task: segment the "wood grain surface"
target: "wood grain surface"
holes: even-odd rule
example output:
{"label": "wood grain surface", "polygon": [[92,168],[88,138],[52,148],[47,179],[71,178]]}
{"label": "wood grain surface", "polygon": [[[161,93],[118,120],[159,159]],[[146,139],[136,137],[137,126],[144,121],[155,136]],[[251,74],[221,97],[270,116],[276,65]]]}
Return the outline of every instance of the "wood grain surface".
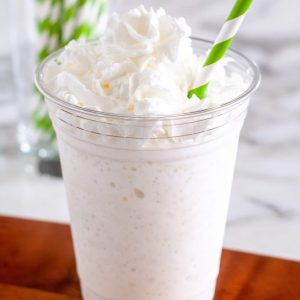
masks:
{"label": "wood grain surface", "polygon": [[[4,217],[0,217],[0,300],[80,300],[79,282],[77,276],[69,226],[67,225]],[[227,250],[223,250],[221,267],[215,300],[300,300],[300,263],[296,262]]]}
{"label": "wood grain surface", "polygon": [[297,262],[245,253],[238,252],[227,250],[223,250],[220,272],[217,285],[216,300],[300,300],[300,262]]}
{"label": "wood grain surface", "polygon": [[60,224],[42,222],[10,218],[4,217],[0,217],[0,283],[38,289],[67,295],[75,297],[80,297],[79,283],[77,277],[70,230],[69,226]]}

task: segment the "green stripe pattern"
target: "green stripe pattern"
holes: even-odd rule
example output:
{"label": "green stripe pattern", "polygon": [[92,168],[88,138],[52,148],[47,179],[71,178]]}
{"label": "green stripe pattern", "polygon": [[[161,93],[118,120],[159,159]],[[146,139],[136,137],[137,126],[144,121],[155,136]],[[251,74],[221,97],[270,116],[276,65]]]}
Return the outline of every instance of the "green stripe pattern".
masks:
{"label": "green stripe pattern", "polygon": [[[98,27],[98,23],[102,21],[103,17],[107,10],[107,0],[76,0],[72,1],[62,0],[36,0],[37,7],[40,6],[49,7],[49,14],[42,19],[37,19],[37,30],[40,36],[46,36],[46,41],[38,53],[38,62],[40,62],[48,56],[52,52],[60,48],[65,45],[73,39],[85,38],[86,39],[93,39],[99,37],[100,33],[95,29]],[[66,37],[64,33],[66,28],[71,25],[72,29],[69,35]],[[77,23],[77,19],[80,19],[81,23]],[[89,18],[93,15],[92,19]]]}
{"label": "green stripe pattern", "polygon": [[[210,66],[217,63],[223,58],[225,54],[233,40],[233,36],[214,44],[207,57],[203,65],[203,68]],[[254,0],[237,0],[230,13],[226,21],[227,22],[231,21],[242,16],[247,12],[253,1]],[[204,98],[208,87],[210,82],[206,82],[200,86],[193,89],[188,92],[188,99],[195,95],[200,99]]]}
{"label": "green stripe pattern", "polygon": [[239,17],[247,12],[251,5],[253,0],[237,0],[228,17],[226,21],[228,21],[236,18]]}
{"label": "green stripe pattern", "polygon": [[[103,22],[108,4],[108,0],[35,0],[36,12],[36,26],[39,40],[40,40],[39,50],[37,54],[37,62],[39,63],[45,59],[49,54],[62,47],[74,39],[92,39],[100,37],[99,24]],[[34,91],[39,97],[39,101],[33,113],[32,117],[37,130],[51,137],[51,139],[55,139],[55,134],[49,117],[45,108],[44,100],[41,94],[34,87]]]}
{"label": "green stripe pattern", "polygon": [[71,32],[64,34],[63,45],[67,44],[70,40],[82,38],[87,39],[94,39],[99,37],[99,32],[95,29],[98,27],[98,23],[102,21],[104,15],[107,9],[107,0],[77,0],[74,4],[69,7],[65,7],[64,11],[63,22],[62,26],[65,28],[69,25],[73,25]]}

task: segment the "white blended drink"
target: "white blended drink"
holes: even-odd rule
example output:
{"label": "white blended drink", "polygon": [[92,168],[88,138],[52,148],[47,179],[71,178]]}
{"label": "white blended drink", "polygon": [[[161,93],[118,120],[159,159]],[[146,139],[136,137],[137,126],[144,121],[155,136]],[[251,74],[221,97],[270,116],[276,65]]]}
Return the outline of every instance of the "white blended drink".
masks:
{"label": "white blended drink", "polygon": [[223,237],[239,136],[247,108],[249,97],[258,85],[258,70],[248,59],[231,51],[214,76],[205,99],[200,100],[195,96],[188,100],[187,94],[197,81],[206,50],[212,45],[208,42],[190,38],[190,29],[183,19],[176,19],[166,15],[163,9],[146,11],[144,7],[139,7],[121,16],[113,15],[107,31],[101,40],[93,43],[73,42],[62,51],[51,56],[38,68],[37,81],[40,89],[45,95],[57,135],[62,166],[69,204],[73,238],[78,269],[84,300],[212,300],[218,274]]}

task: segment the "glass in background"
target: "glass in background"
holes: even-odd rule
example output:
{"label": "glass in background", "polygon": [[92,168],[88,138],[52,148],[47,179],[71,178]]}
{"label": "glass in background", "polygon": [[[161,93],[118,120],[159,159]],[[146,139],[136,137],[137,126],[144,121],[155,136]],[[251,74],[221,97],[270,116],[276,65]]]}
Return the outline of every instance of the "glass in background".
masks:
{"label": "glass in background", "polygon": [[5,158],[4,154],[15,154],[17,151],[16,127],[17,119],[17,112],[16,101],[14,93],[11,50],[9,40],[9,25],[8,11],[9,1],[1,1],[0,14],[0,154],[1,158]]}
{"label": "glass in background", "polygon": [[37,63],[39,63],[52,52],[64,46],[72,39],[92,39],[98,37],[104,29],[106,25],[108,10],[108,0],[63,0],[59,1],[45,0],[11,0],[10,5],[11,32],[13,51],[14,76],[18,101],[19,113],[18,138],[21,150],[30,160],[40,173],[45,173],[57,176],[61,175],[60,163],[57,148],[56,137],[47,110],[43,97],[36,89],[33,80],[34,69]]}

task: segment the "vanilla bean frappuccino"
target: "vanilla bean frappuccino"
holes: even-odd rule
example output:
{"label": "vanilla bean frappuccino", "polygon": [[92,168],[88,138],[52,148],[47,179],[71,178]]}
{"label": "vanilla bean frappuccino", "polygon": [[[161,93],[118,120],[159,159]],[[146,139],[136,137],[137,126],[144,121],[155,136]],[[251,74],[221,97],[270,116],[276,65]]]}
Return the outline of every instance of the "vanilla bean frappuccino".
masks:
{"label": "vanilla bean frappuccino", "polygon": [[77,265],[84,300],[201,300],[212,299],[218,271],[229,198],[239,136],[246,113],[250,95],[258,85],[259,77],[255,65],[245,57],[232,51],[227,55],[212,79],[205,99],[200,100],[195,96],[188,100],[188,91],[197,85],[204,57],[211,45],[208,41],[190,38],[191,30],[183,18],[176,19],[167,15],[164,10],[147,10],[141,6],[123,15],[113,14],[105,34],[99,41],[91,42],[73,41],[61,51],[51,56],[37,69],[37,84],[45,97],[57,135],[65,185],[68,198]]}

